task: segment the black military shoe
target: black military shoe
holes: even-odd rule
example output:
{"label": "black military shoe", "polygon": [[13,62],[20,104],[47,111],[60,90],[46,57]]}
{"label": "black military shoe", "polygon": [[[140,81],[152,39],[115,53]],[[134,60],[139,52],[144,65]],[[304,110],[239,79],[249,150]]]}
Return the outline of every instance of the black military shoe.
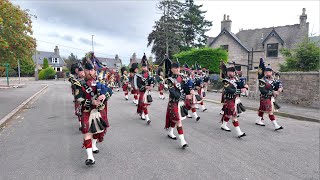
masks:
{"label": "black military shoe", "polygon": [[177,140],[177,137],[171,137],[169,134],[168,136],[169,138],[175,140]]}
{"label": "black military shoe", "polygon": [[196,121],[199,121],[200,119],[200,117],[198,117],[197,116]]}
{"label": "black military shoe", "polygon": [[147,123],[149,126],[151,122],[151,120],[148,120]]}
{"label": "black military shoe", "polygon": [[96,162],[91,159],[87,159],[85,162],[86,165],[89,166],[96,164],[94,163]]}
{"label": "black military shoe", "polygon": [[202,110],[204,111],[202,112],[204,112],[208,109],[206,108]]}
{"label": "black military shoe", "polygon": [[246,134],[244,133],[241,135],[237,137],[240,138],[246,136]]}
{"label": "black military shoe", "polygon": [[283,129],[285,129],[281,126],[278,128],[274,130],[277,131]]}
{"label": "black military shoe", "polygon": [[93,151],[94,154],[98,154],[99,152],[99,150],[97,150]]}
{"label": "black military shoe", "polygon": [[184,149],[190,146],[187,145],[189,144],[185,144],[181,147]]}

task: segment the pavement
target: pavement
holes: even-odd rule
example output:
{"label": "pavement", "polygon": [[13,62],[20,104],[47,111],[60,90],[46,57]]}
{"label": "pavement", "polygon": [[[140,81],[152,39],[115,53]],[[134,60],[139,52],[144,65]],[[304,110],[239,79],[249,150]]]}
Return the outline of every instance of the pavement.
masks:
{"label": "pavement", "polygon": [[[300,106],[290,104],[282,103],[278,103],[281,107],[278,112],[275,112],[276,115],[293,118],[299,120],[309,121],[316,122],[320,123],[320,108],[311,108]],[[248,109],[253,110],[258,110],[260,104],[259,100],[250,99],[246,97],[241,97],[241,101],[244,106]],[[207,102],[212,102],[218,104],[220,104],[221,98],[221,93],[219,92],[208,92],[206,98]]]}
{"label": "pavement", "polygon": [[271,121],[266,121],[266,127],[261,127],[254,124],[257,115],[255,111],[249,110],[239,118],[241,129],[248,135],[241,139],[237,138],[231,123],[230,125],[232,132],[221,131],[219,122],[221,117],[218,113],[222,106],[214,103],[205,103],[209,111],[197,113],[202,117],[198,123],[193,118],[182,121],[186,140],[190,147],[184,150],[180,148],[179,142],[167,138],[164,128],[167,100],[159,100],[157,91],[153,93],[154,102],[149,108],[150,116],[152,121],[149,126],[135,114],[136,106],[130,101],[125,101],[122,92],[115,92],[109,103],[109,120],[111,126],[108,130],[103,143],[98,144],[101,153],[95,155],[96,163],[93,167],[85,167],[86,152],[82,149],[83,137],[78,130],[78,123],[74,113],[73,100],[68,82],[50,82],[46,91],[31,102],[9,122],[7,126],[0,131],[0,179],[94,179],[215,179],[319,179],[319,123],[299,121],[281,116],[277,117],[278,123],[285,128],[281,131],[274,131]]}
{"label": "pavement", "polygon": [[45,86],[45,84],[38,84],[30,82],[31,83],[24,84],[22,87],[18,88],[0,88],[0,120],[3,118],[17,107],[26,100]]}

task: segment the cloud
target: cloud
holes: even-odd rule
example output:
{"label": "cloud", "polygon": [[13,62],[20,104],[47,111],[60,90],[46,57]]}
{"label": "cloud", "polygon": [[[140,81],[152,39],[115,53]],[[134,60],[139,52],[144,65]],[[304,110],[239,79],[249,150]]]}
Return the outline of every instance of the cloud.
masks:
{"label": "cloud", "polygon": [[[92,45],[92,40],[89,40],[81,37],[80,39],[79,37],[79,41],[85,44],[89,44]],[[94,41],[93,44],[95,46],[103,46],[103,44],[98,43]]]}

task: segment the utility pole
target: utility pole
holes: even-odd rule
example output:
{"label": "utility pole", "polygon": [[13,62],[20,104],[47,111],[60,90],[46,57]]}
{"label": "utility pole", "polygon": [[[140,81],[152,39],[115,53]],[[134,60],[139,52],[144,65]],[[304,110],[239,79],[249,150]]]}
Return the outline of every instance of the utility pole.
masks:
{"label": "utility pole", "polygon": [[93,41],[93,36],[95,35],[92,35],[92,52],[94,52]]}
{"label": "utility pole", "polygon": [[21,83],[20,72],[20,60],[18,60],[18,69],[19,81],[19,85]]}

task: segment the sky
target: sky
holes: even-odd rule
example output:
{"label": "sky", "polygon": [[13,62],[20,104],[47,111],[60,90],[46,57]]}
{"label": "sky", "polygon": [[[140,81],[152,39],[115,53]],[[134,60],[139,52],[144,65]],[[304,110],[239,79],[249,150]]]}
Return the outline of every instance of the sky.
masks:
{"label": "sky", "polygon": [[[96,56],[113,58],[117,53],[124,64],[128,64],[133,53],[136,53],[138,58],[142,57],[145,52],[147,56],[151,56],[151,47],[147,47],[147,39],[148,35],[153,29],[154,22],[160,18],[161,12],[156,7],[159,1],[155,0],[47,0],[10,0],[14,4],[18,5],[23,9],[29,9],[31,14],[37,15],[36,19],[33,18],[33,35],[37,40],[37,50],[53,52],[54,47],[58,44],[61,56],[66,57],[72,53],[81,58],[85,55],[85,53],[92,50],[92,34],[93,36],[93,46]],[[214,37],[218,35],[221,29],[221,23],[224,14],[229,15],[232,22],[231,31],[236,34],[241,29],[251,29],[299,24],[299,17],[302,13],[302,8],[306,8],[307,20],[310,23],[309,28],[309,34],[314,35],[319,35],[319,1],[243,1],[235,1],[195,0],[195,4],[203,4],[202,10],[207,11],[206,15],[206,19],[212,21],[213,25],[211,29],[206,35]]]}

